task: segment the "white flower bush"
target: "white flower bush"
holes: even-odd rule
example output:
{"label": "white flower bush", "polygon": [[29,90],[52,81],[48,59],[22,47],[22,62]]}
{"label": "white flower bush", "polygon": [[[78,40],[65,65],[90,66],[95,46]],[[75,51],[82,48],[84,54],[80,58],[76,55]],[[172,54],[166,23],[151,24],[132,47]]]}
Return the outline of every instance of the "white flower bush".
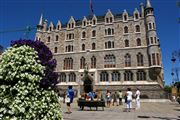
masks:
{"label": "white flower bush", "polygon": [[58,97],[56,93],[51,89],[46,90],[40,87],[39,84],[40,80],[43,78],[44,74],[45,67],[41,65],[36,51],[32,48],[24,45],[25,46],[16,47],[12,47],[5,51],[2,56],[2,60],[0,64],[0,119],[7,120],[62,120],[60,105],[58,101]]}

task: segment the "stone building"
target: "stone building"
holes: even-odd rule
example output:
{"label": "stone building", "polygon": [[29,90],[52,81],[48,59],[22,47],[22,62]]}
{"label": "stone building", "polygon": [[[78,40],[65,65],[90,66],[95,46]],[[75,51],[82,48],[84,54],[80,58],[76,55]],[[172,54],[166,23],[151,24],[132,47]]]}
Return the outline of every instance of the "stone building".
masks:
{"label": "stone building", "polygon": [[153,6],[151,6],[150,0],[146,0],[146,5],[140,4],[140,11],[136,8],[132,14],[128,13],[125,9],[122,14],[113,14],[109,9],[104,16],[98,16],[94,15],[85,17],[81,20],[76,20],[71,16],[69,20],[66,24],[62,24],[59,20],[55,26],[51,21],[50,24],[41,16],[38,26],[37,25],[36,39],[44,42],[51,50],[55,59],[57,60],[57,66],[56,70],[59,74],[59,83],[58,85],[60,89],[66,89],[68,85],[73,85],[78,92],[79,93],[83,91],[82,87],[83,83],[84,70],[88,69],[89,75],[92,79],[92,85],[94,90],[104,91],[109,90],[114,91],[121,90],[125,91],[129,86],[134,90],[138,87],[142,92],[142,96],[150,98],[160,98],[163,94],[163,73],[162,58],[159,40],[157,32]]}

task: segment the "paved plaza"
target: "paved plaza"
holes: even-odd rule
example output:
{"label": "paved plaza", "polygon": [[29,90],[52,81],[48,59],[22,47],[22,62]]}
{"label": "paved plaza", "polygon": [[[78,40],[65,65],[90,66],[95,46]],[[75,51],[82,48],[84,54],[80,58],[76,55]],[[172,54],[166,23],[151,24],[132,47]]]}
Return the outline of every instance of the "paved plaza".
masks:
{"label": "paved plaza", "polygon": [[[166,102],[145,102],[141,103],[141,108],[140,110],[136,110],[134,109],[130,112],[124,112],[124,109],[125,105],[119,106],[113,106],[109,108],[105,108],[103,112],[101,108],[98,109],[98,111],[95,111],[95,107],[94,109],[93,107],[91,111],[88,107],[83,111],[82,111],[78,108],[77,103],[75,100],[74,103],[70,106],[72,106],[72,112],[71,114],[67,114],[65,113],[66,109],[66,105],[62,103],[61,105],[62,107],[63,112],[63,116],[64,120],[180,120],[180,106],[178,103]],[[133,103],[133,108],[135,105],[135,103]]]}

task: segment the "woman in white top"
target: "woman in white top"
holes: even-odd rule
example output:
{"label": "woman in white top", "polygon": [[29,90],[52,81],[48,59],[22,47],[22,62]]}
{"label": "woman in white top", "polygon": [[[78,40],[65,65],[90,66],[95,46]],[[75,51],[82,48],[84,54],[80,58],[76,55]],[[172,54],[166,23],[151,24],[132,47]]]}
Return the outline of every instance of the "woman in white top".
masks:
{"label": "woman in white top", "polygon": [[126,91],[127,99],[127,111],[130,112],[130,110],[132,107],[132,98],[133,92],[132,94],[131,88],[127,88],[127,93]]}
{"label": "woman in white top", "polygon": [[135,93],[136,99],[136,109],[139,109],[140,107],[140,91],[137,87],[136,95]]}

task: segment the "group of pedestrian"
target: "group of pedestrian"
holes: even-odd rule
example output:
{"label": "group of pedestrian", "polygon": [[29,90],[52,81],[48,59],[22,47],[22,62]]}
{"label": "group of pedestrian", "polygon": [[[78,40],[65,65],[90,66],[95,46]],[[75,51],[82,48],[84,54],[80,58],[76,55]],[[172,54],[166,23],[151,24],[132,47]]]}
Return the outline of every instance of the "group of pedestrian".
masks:
{"label": "group of pedestrian", "polygon": [[112,102],[113,107],[116,103],[116,106],[121,105],[122,105],[122,101],[123,95],[121,90],[116,92],[112,93],[108,90],[107,89],[106,95],[107,107],[111,107],[110,106]]}
{"label": "group of pedestrian", "polygon": [[113,107],[116,103],[117,107],[118,105],[122,105],[122,100],[124,97],[124,100],[127,106],[126,106],[128,113],[132,108],[132,103],[133,97],[135,98],[136,102],[136,109],[139,109],[140,107],[140,91],[137,87],[136,93],[134,94],[132,93],[131,88],[127,88],[127,91],[123,94],[121,90],[120,90],[116,92],[112,93],[108,90],[107,89],[106,95],[107,107],[110,107],[112,102]]}
{"label": "group of pedestrian", "polygon": [[[116,103],[117,107],[118,105],[122,105],[123,102],[122,101],[124,97],[124,101],[126,104],[126,108],[127,112],[131,112],[130,111],[132,108],[132,103],[133,97],[135,97],[136,103],[136,109],[140,109],[140,91],[137,87],[136,93],[134,95],[133,92],[132,93],[131,88],[127,88],[127,91],[123,94],[121,90],[117,91],[112,94],[109,90],[107,90],[106,95],[107,107],[110,107],[112,102],[113,107]],[[73,101],[74,95],[74,91],[72,87],[73,86],[69,86],[65,94],[64,102],[66,103],[67,107],[67,112],[65,113],[69,114],[72,113],[71,108],[71,106],[70,106]],[[86,95],[86,99],[89,95],[89,99],[94,99],[99,97],[97,96],[101,96],[102,99],[102,97],[101,93],[100,93],[91,92]]]}
{"label": "group of pedestrian", "polygon": [[[127,105],[127,112],[131,112],[130,111],[132,108],[132,104],[133,94],[131,90],[131,88],[127,88],[127,91],[125,95],[125,102]],[[136,110],[139,109],[140,109],[140,91],[137,87],[136,93],[134,95],[136,102]]]}

